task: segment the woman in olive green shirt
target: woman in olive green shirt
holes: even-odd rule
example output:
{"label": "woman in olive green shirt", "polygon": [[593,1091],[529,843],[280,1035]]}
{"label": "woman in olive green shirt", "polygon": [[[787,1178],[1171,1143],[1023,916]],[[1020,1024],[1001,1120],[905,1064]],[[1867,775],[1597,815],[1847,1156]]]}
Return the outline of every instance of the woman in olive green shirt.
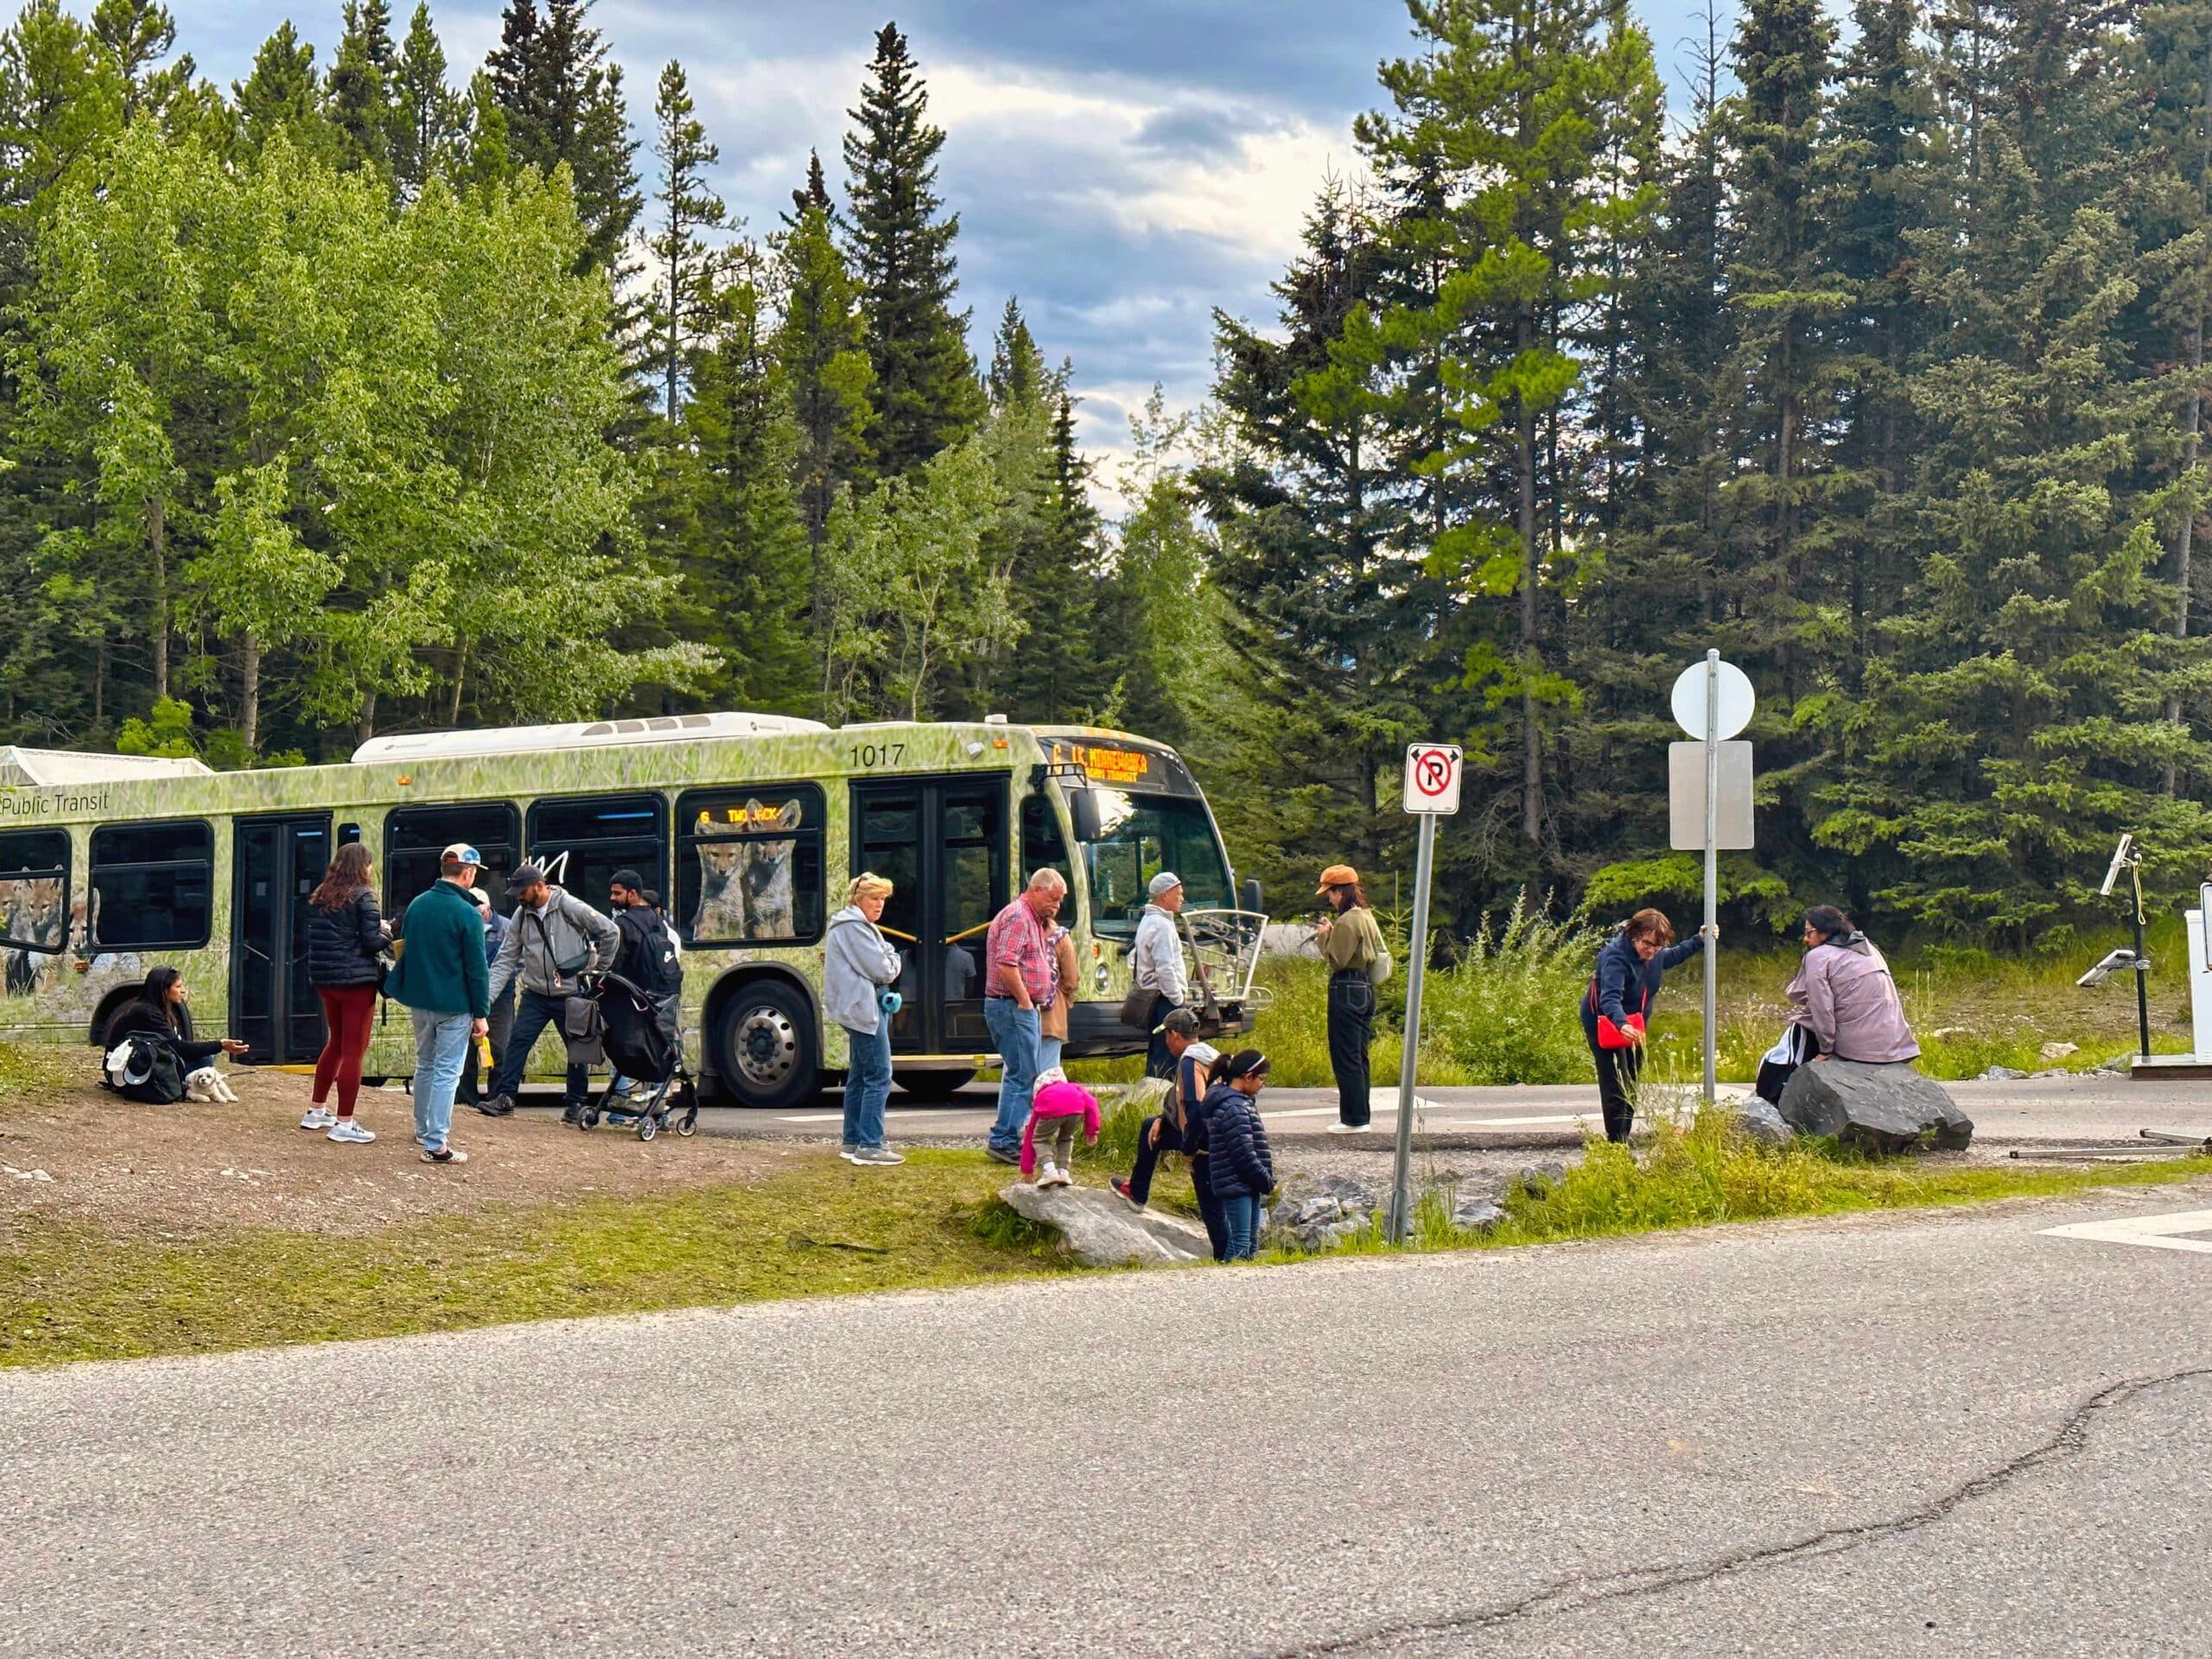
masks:
{"label": "woman in olive green shirt", "polygon": [[1339,1122],[1331,1127],[1331,1133],[1358,1133],[1370,1128],[1370,1050],[1376,994],[1369,971],[1383,950],[1382,935],[1352,867],[1335,865],[1324,871],[1319,893],[1332,912],[1318,925],[1317,944],[1331,969],[1327,1001],[1327,1033],[1332,1067],[1338,1093]]}

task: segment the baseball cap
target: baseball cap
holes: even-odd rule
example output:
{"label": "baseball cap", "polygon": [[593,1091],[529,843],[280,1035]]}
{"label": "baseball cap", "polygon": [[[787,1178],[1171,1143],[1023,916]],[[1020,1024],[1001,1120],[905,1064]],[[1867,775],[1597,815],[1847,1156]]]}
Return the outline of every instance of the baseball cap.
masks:
{"label": "baseball cap", "polygon": [[1359,879],[1355,868],[1344,864],[1336,864],[1327,868],[1322,874],[1319,893],[1325,893],[1330,887],[1343,886],[1357,886]]}
{"label": "baseball cap", "polygon": [[1170,871],[1161,871],[1152,878],[1147,888],[1148,898],[1156,899],[1183,885],[1179,876]]}
{"label": "baseball cap", "polygon": [[1189,1009],[1178,1007],[1170,1010],[1154,1030],[1155,1034],[1173,1034],[1194,1039],[1198,1033],[1198,1024],[1195,1014]]}
{"label": "baseball cap", "polygon": [[518,889],[531,886],[545,880],[543,870],[534,862],[525,862],[517,867],[508,878],[508,887]]}
{"label": "baseball cap", "polygon": [[474,845],[465,842],[455,842],[446,847],[441,855],[442,863],[482,866],[484,861],[481,855]]}
{"label": "baseball cap", "polygon": [[490,896],[481,887],[471,887],[463,890],[464,895],[480,911],[489,912],[491,908]]}

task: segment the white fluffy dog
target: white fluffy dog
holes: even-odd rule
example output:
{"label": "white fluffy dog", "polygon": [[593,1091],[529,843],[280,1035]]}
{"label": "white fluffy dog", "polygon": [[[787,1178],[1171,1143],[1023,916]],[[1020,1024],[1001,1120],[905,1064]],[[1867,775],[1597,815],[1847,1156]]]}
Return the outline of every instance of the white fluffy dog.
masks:
{"label": "white fluffy dog", "polygon": [[220,1071],[214,1065],[210,1064],[191,1072],[186,1077],[186,1092],[188,1099],[197,1102],[235,1103],[238,1098]]}

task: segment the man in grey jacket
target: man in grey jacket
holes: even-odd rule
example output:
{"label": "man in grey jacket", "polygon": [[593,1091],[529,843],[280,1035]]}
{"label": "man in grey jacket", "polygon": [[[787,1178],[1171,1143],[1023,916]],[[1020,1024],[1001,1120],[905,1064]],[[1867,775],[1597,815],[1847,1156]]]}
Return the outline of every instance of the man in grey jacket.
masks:
{"label": "man in grey jacket", "polygon": [[1140,918],[1131,954],[1133,985],[1156,993],[1145,1028],[1152,1033],[1147,1057],[1147,1077],[1173,1078],[1176,1064],[1160,1033],[1167,1013],[1189,1003],[1184,954],[1177,923],[1185,894],[1179,875],[1164,870],[1153,877],[1147,887],[1148,902]]}
{"label": "man in grey jacket", "polygon": [[[548,1024],[559,1028],[567,998],[577,992],[579,976],[612,965],[620,944],[620,934],[613,920],[547,880],[538,867],[526,863],[515,869],[508,886],[518,901],[506,936],[490,971],[491,1002],[496,1007],[510,985],[518,979],[523,988],[512,1032],[493,1085],[493,1099],[479,1109],[489,1116],[510,1116],[531,1050]],[[567,1067],[563,1122],[577,1122],[589,1090],[588,1068],[572,1063]]]}

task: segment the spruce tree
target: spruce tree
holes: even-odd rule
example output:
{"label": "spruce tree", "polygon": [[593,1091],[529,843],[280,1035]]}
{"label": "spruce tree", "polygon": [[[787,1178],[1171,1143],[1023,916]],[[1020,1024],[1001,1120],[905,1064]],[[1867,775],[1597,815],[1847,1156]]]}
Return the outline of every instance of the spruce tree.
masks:
{"label": "spruce tree", "polygon": [[549,0],[542,11],[533,0],[509,0],[502,16],[501,44],[487,59],[486,69],[506,120],[506,145],[512,165],[535,167],[546,177],[564,162],[571,168],[579,210],[588,233],[582,265],[622,275],[620,251],[643,207],[635,162],[636,142],[628,130],[620,66],[608,61],[608,47],[586,18],[589,0]]}
{"label": "spruce tree", "polygon": [[120,79],[123,97],[122,115],[125,124],[143,114],[166,121],[175,105],[192,90],[196,68],[189,53],[165,64],[175,47],[176,29],[171,13],[156,0],[99,0],[90,17],[90,35]]}
{"label": "spruce tree", "polygon": [[455,171],[467,118],[466,105],[447,85],[448,60],[425,0],[418,0],[392,73],[395,104],[391,156],[394,185],[403,200],[416,200],[430,177]]}
{"label": "spruce tree", "polygon": [[1037,397],[1046,373],[1044,359],[1020,309],[1018,297],[1008,297],[995,341],[992,362],[985,381],[991,404],[996,409]]}
{"label": "spruce tree", "polygon": [[[794,195],[799,211],[777,246],[784,314],[773,345],[796,423],[795,479],[798,504],[813,561],[810,589],[819,600],[822,578],[821,558],[831,510],[838,494],[867,475],[871,458],[866,437],[872,414],[873,373],[859,288],[838,247],[826,192],[817,161],[811,170],[810,188]],[[818,619],[825,613],[818,601],[813,609]]]}
{"label": "spruce tree", "polygon": [[926,121],[927,92],[905,38],[893,23],[881,29],[860,107],[849,112],[855,125],[844,142],[852,222],[849,241],[853,265],[861,286],[874,381],[868,442],[876,466],[886,477],[908,474],[971,429],[982,415],[983,399],[966,340],[967,315],[952,310],[957,288],[952,246],[959,230],[958,214],[945,214],[936,188],[937,161],[945,135]]}
{"label": "spruce tree", "polygon": [[291,134],[296,148],[326,154],[334,149],[336,139],[323,119],[314,68],[315,47],[300,39],[293,25],[287,20],[257,49],[251,72],[245,81],[232,84],[243,140],[250,149],[259,150],[280,129]]}
{"label": "spruce tree", "polygon": [[340,158],[345,167],[389,170],[394,132],[399,118],[391,84],[398,57],[391,33],[391,13],[386,0],[346,0],[342,10],[343,30],[325,86],[325,111],[338,137]]}
{"label": "spruce tree", "polygon": [[715,302],[712,254],[700,233],[723,226],[728,209],[706,181],[706,172],[719,162],[719,149],[706,140],[681,64],[672,60],[661,73],[655,105],[656,136],[652,151],[662,167],[655,199],[658,226],[649,249],[660,267],[655,299],[647,314],[653,343],[655,376],[663,389],[663,416],[671,423],[679,416],[690,339]]}

